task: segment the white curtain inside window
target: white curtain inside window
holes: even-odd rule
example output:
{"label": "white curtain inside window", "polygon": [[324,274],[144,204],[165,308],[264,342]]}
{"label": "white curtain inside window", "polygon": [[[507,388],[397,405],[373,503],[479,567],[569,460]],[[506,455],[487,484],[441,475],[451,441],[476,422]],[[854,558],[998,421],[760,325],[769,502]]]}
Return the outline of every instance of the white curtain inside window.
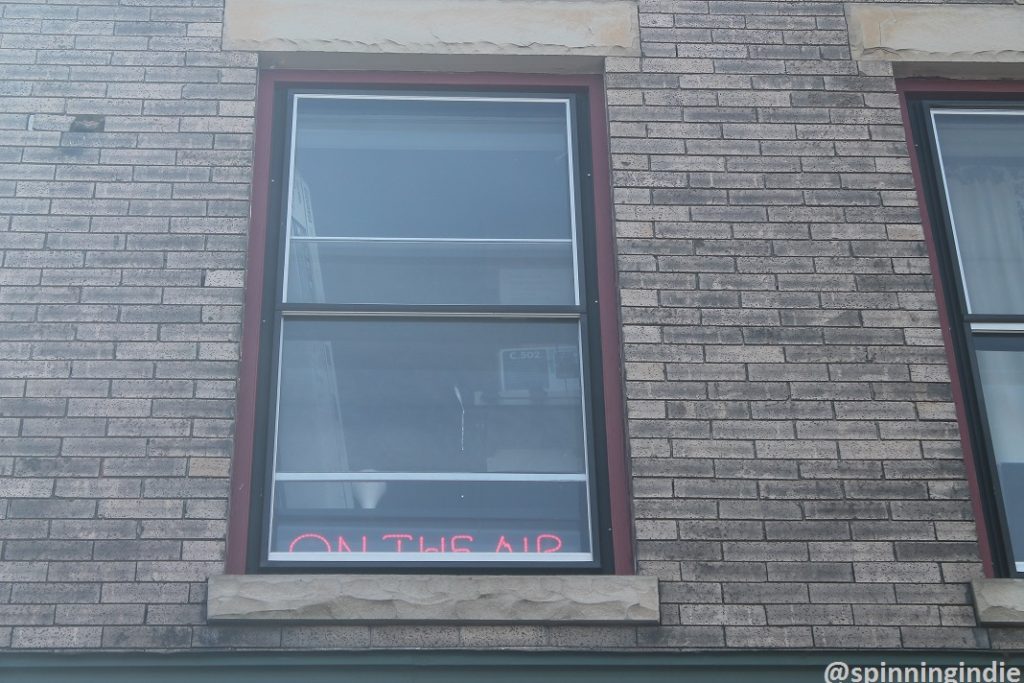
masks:
{"label": "white curtain inside window", "polygon": [[934,121],[949,211],[953,219],[957,251],[965,282],[969,314],[1024,315],[1024,286],[1020,277],[1024,266],[1024,116],[1011,111],[986,111],[948,110],[934,113]]}
{"label": "white curtain inside window", "polygon": [[947,181],[960,254],[972,313],[1007,314],[1024,314],[1024,284],[1020,283],[1024,267],[1024,168],[973,163],[959,163],[947,172]]}

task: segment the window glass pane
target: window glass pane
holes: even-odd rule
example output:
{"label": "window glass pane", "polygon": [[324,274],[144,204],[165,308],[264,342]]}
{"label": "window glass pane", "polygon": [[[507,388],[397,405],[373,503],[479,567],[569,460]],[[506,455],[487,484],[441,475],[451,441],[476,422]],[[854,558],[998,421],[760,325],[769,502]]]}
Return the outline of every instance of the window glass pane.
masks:
{"label": "window glass pane", "polygon": [[950,214],[953,220],[960,265],[966,284],[969,312],[983,314],[1024,314],[1024,287],[1010,285],[1017,282],[1024,264],[1024,116],[1007,113],[954,113],[945,111],[933,113]]}
{"label": "window glass pane", "polygon": [[296,241],[291,244],[291,268],[289,272],[289,300],[294,302],[378,304],[399,303],[410,305],[564,305],[574,303],[572,243],[567,241],[536,244],[472,242],[429,242],[407,243],[360,241],[304,242]]}
{"label": "window glass pane", "polygon": [[578,321],[402,320],[372,318],[335,320],[285,320],[284,325],[278,409],[276,464],[277,473],[429,472],[435,473],[585,473],[586,447],[580,366],[580,334]]}
{"label": "window glass pane", "polygon": [[1002,496],[1006,512],[1014,558],[1019,572],[1024,570],[1024,496],[1020,495],[1024,488],[1024,388],[1024,339],[1020,338],[989,335],[976,337],[976,351],[988,426],[998,470]]}
{"label": "window glass pane", "polygon": [[[328,96],[297,95],[289,222],[289,288],[287,298],[289,302],[501,304],[518,303],[528,290],[507,283],[528,281],[537,277],[523,262],[538,261],[546,272],[528,303],[574,303],[574,192],[567,99],[546,101],[458,98],[412,99],[395,96]],[[452,282],[466,276],[460,295],[444,300]]]}
{"label": "window glass pane", "polygon": [[271,560],[314,561],[504,561],[588,561],[592,557],[587,517],[587,490],[584,482],[564,482],[422,481],[279,482],[275,489],[270,552]]}

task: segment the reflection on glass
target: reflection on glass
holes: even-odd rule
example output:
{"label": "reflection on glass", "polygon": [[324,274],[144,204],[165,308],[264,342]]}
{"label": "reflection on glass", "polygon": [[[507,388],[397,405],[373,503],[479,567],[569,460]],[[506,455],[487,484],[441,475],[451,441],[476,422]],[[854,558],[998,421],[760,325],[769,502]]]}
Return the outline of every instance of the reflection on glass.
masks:
{"label": "reflection on glass", "polygon": [[580,368],[579,323],[574,321],[347,320],[285,321],[281,365],[276,471],[281,472],[342,472],[585,473],[585,447]]}
{"label": "reflection on glass", "polygon": [[379,492],[372,506],[361,505],[359,497],[349,508],[328,504],[336,488],[357,489],[364,482],[278,482],[275,492],[271,553],[281,559],[302,559],[338,561],[368,559],[359,555],[379,553],[394,555],[446,554],[445,561],[469,561],[488,559],[537,561],[537,554],[552,556],[545,559],[589,559],[590,549],[586,483],[580,482],[389,481],[375,483]]}
{"label": "reflection on glass", "polygon": [[1024,487],[1024,378],[1024,339],[989,335],[975,337],[979,371],[989,432],[996,461],[1013,551],[1017,563],[1024,561],[1024,496],[1020,495]]}
{"label": "reflection on glass", "polygon": [[[321,97],[298,94],[289,215],[288,302],[324,303],[574,304],[574,189],[566,100],[412,99],[382,96]],[[450,290],[461,282],[463,287],[452,296]]]}
{"label": "reflection on glass", "polygon": [[953,219],[957,248],[966,286],[970,312],[985,314],[1024,314],[1024,288],[1005,286],[1010,282],[1016,282],[1024,264],[1024,116],[1002,113],[963,113],[935,112],[934,121],[950,212]]}
{"label": "reflection on glass", "polygon": [[294,302],[380,304],[400,302],[407,305],[445,304],[450,305],[570,305],[574,304],[572,242],[537,243],[435,242],[402,243],[384,242],[295,242],[291,245],[291,267],[289,273],[289,299]]}
{"label": "reflection on glass", "polygon": [[306,183],[312,200],[307,208],[320,237],[352,236],[410,238],[570,238],[570,193],[566,101],[487,101],[319,98],[299,95],[297,101],[294,173]]}

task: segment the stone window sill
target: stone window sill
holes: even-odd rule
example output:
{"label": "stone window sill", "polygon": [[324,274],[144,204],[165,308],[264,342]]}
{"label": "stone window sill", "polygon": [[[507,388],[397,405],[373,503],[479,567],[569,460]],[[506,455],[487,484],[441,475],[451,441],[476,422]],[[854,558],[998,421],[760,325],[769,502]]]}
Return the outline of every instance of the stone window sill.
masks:
{"label": "stone window sill", "polygon": [[409,623],[480,623],[656,624],[659,620],[658,582],[655,577],[595,575],[498,576],[416,575],[222,575],[208,578],[207,619],[211,622],[326,622],[338,624],[394,622]]}
{"label": "stone window sill", "polygon": [[1024,625],[1024,579],[986,578],[972,580],[972,589],[976,610],[978,623],[982,625]]}

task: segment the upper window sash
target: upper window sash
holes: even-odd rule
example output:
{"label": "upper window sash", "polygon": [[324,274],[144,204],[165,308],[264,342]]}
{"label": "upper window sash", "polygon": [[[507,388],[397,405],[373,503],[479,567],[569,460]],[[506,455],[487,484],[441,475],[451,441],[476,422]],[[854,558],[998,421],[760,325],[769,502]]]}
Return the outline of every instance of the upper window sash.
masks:
{"label": "upper window sash", "polygon": [[570,95],[400,94],[385,92],[295,92],[290,94],[284,274],[278,301],[289,305],[455,307],[578,307],[584,296],[579,232],[580,204],[574,97]]}

